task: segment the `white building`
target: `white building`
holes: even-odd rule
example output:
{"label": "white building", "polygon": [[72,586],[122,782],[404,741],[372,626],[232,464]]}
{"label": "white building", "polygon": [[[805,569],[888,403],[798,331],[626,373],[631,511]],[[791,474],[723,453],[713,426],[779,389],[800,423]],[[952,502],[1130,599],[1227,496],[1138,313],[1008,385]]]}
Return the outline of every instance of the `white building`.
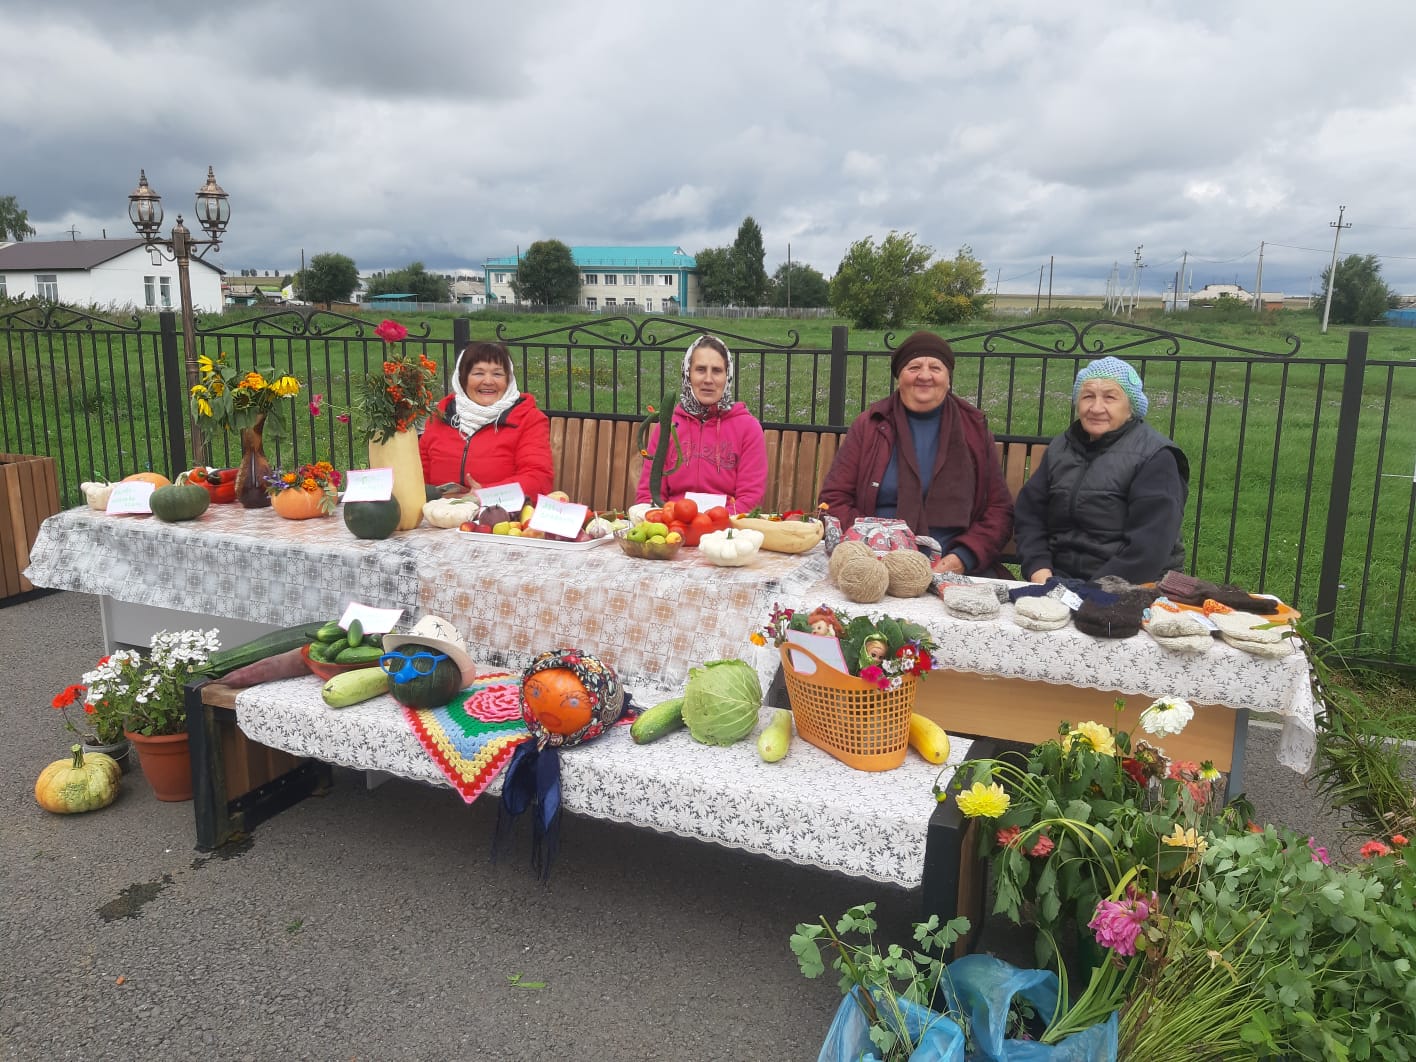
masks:
{"label": "white building", "polygon": [[[25,241],[0,246],[0,296],[15,298],[33,297],[75,306],[130,307],[140,310],[181,310],[176,262],[146,250],[140,238],[100,240]],[[194,310],[215,314],[223,309],[222,270],[204,261],[192,259],[189,272]]]}
{"label": "white building", "polygon": [[[681,248],[672,246],[582,246],[570,248],[573,260],[581,271],[580,305],[594,311],[666,313],[701,305],[695,259]],[[517,256],[487,259],[484,265],[487,304],[517,301],[510,285],[518,264]]]}

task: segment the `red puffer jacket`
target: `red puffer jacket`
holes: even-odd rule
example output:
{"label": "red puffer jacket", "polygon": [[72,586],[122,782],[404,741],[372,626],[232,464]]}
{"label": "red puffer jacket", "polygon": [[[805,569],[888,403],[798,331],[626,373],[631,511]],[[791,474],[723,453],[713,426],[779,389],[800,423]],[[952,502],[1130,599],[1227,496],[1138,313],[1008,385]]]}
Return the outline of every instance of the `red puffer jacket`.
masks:
{"label": "red puffer jacket", "polygon": [[537,407],[532,394],[522,394],[521,398],[495,422],[466,437],[446,422],[455,398],[450,395],[439,404],[438,415],[430,418],[420,439],[420,451],[426,483],[435,485],[450,482],[465,483],[469,477],[485,488],[518,481],[528,501],[553,490],[554,467],[550,444],[549,418]]}

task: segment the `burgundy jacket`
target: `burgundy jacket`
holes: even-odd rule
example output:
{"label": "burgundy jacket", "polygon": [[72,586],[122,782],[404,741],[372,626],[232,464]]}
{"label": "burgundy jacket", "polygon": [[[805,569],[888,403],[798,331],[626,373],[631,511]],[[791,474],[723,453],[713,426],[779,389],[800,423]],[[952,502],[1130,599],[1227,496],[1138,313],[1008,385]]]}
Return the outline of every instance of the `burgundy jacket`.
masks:
{"label": "burgundy jacket", "polygon": [[[893,414],[899,393],[873,403],[853,421],[821,487],[820,499],[840,521],[843,529],[849,528],[858,517],[874,515],[879,485],[897,443]],[[971,522],[952,544],[967,547],[977,559],[977,573],[1011,577],[1006,569],[997,566],[998,558],[1013,534],[1013,501],[997,457],[995,441],[983,413],[967,401],[952,395],[958,406],[965,440],[977,472],[974,488]],[[929,527],[915,527],[916,534],[930,535]]]}

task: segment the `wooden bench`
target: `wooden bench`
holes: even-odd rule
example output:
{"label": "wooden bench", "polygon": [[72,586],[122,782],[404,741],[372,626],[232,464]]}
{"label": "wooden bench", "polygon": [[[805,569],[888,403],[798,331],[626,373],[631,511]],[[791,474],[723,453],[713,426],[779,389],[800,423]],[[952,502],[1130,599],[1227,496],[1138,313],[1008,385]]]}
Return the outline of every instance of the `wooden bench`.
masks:
{"label": "wooden bench", "polygon": [[[643,460],[637,445],[638,419],[630,416],[556,413],[550,415],[552,452],[556,471],[556,485],[573,499],[598,510],[623,510],[634,503]],[[845,434],[846,427],[767,428],[765,432],[768,466],[768,484],[762,507],[769,511],[811,510],[817,505],[820,489]],[[996,439],[996,449],[1010,492],[1015,498],[1030,472],[1040,462],[1049,440],[1034,436],[1007,436]],[[1002,553],[1006,561],[1016,561],[1012,542]]]}
{"label": "wooden bench", "polygon": [[42,522],[61,509],[55,461],[52,457],[18,454],[0,453],[0,532],[0,600],[30,592],[35,588],[22,574],[29,564],[30,552]]}

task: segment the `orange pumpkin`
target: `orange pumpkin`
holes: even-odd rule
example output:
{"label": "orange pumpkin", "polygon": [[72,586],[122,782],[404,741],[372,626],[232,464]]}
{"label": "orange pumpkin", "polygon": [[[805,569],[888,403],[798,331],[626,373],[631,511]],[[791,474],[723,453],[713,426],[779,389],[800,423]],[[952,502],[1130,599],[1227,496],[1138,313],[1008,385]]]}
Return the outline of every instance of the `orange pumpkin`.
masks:
{"label": "orange pumpkin", "polygon": [[137,473],[124,477],[124,482],[131,481],[143,481],[153,483],[155,487],[161,487],[170,485],[171,481],[167,477],[155,472],[146,471]]}
{"label": "orange pumpkin", "polygon": [[573,671],[567,668],[549,668],[535,673],[525,680],[523,687],[524,712],[529,721],[534,719],[548,732],[565,736],[573,735],[588,725],[593,717],[593,698]]}

